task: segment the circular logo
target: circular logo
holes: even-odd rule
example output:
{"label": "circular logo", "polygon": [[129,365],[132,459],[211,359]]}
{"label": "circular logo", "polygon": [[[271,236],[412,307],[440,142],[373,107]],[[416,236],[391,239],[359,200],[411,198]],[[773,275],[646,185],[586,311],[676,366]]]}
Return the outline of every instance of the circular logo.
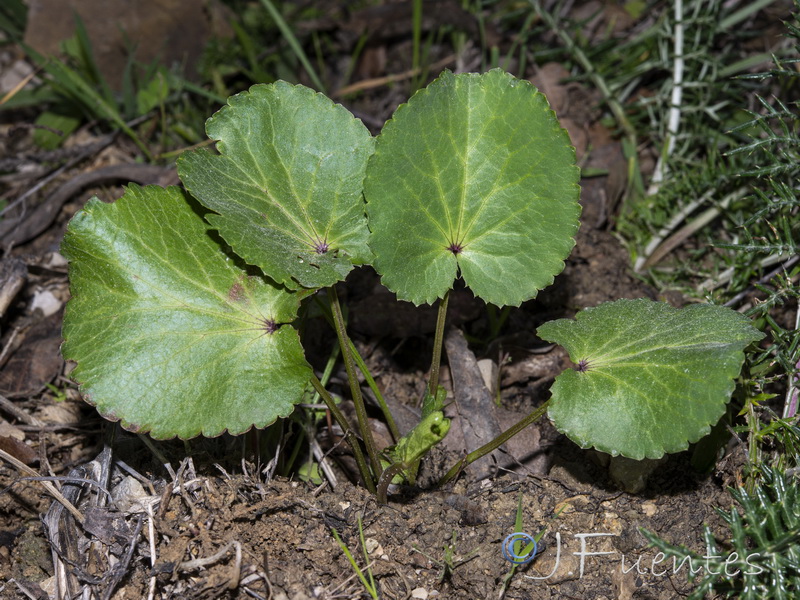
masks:
{"label": "circular logo", "polygon": [[[535,557],[537,550],[537,544],[533,537],[526,533],[517,532],[509,535],[505,538],[502,544],[502,555],[505,560],[515,565],[522,565],[530,563]],[[532,549],[529,553],[523,554],[517,554],[514,547],[517,542],[523,542],[522,549],[532,544]]]}

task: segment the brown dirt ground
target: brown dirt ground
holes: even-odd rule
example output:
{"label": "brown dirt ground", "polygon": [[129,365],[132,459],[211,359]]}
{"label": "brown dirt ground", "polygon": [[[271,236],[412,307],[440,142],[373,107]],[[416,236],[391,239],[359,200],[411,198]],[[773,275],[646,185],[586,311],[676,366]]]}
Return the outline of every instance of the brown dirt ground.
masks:
{"label": "brown dirt ground", "polygon": [[[429,485],[465,452],[458,417],[450,436],[423,463],[420,489],[401,489],[385,507],[348,479],[348,457],[332,453],[329,460],[340,483],[334,488],[274,476],[269,454],[259,458],[260,434],[189,442],[149,442],[101,420],[70,384],[58,351],[63,304],[68,296],[66,267],[57,252],[67,221],[94,192],[109,200],[122,194],[118,182],[176,183],[173,170],[143,171],[131,166],[138,152],[125,138],[101,139],[84,129],[69,138],[67,149],[45,157],[32,148],[27,123],[2,123],[2,159],[9,159],[2,181],[5,198],[16,198],[51,170],[48,165],[83,152],[85,158],[6,220],[18,223],[15,231],[0,230],[0,241],[7,251],[0,270],[24,271],[24,282],[2,320],[0,343],[0,393],[10,401],[0,405],[0,449],[28,467],[0,461],[0,598],[54,598],[57,580],[68,597],[128,599],[155,598],[265,598],[291,600],[368,597],[332,533],[335,529],[364,569],[367,559],[381,598],[458,598],[666,600],[681,597],[690,589],[685,570],[673,575],[670,562],[653,565],[654,553],[637,529],[641,526],[702,553],[704,522],[720,532],[716,507],[730,507],[724,486],[735,483],[743,452],[734,445],[712,474],[697,473],[690,468],[688,453],[671,456],[636,494],[620,491],[611,481],[604,457],[575,447],[544,421],[529,428],[488,463],[490,477],[478,481],[470,470],[441,491]],[[609,233],[627,168],[617,139],[600,123],[599,96],[576,83],[562,83],[563,67],[548,63],[527,74],[546,93],[574,142],[582,164],[609,173],[583,182],[583,226],[565,270],[536,300],[512,311],[501,334],[490,341],[486,308],[462,289],[452,299],[450,324],[469,334],[476,358],[510,357],[500,372],[501,408],[491,408],[504,427],[542,403],[552,378],[569,364],[562,351],[546,347],[533,333],[542,321],[572,315],[581,308],[623,297],[658,296],[630,274],[628,254]],[[353,273],[342,290],[352,309],[351,331],[385,395],[402,415],[424,389],[435,311],[397,303],[378,286],[375,274],[363,268]],[[360,81],[409,70],[410,30],[387,8],[350,14],[332,1],[330,18],[307,24],[310,29],[341,34],[342,44],[355,41],[362,26],[381,33],[366,46],[353,78]],[[408,94],[407,77],[392,87],[372,85],[346,104],[375,131]],[[501,542],[512,532],[519,503],[526,533],[546,531],[538,557],[509,578],[510,564],[501,557]],[[470,45],[456,58],[438,42],[431,45],[429,62],[467,70],[480,67],[480,53]],[[474,24],[456,2],[446,1],[424,26],[426,33],[447,17],[469,34]],[[51,482],[79,508],[81,523],[44,489],[49,482],[22,479],[33,474],[70,479]],[[319,367],[329,333],[309,328],[311,362]],[[487,36],[507,48],[512,39],[488,24]],[[588,534],[586,556],[581,572],[580,534]],[[328,450],[330,434],[323,426],[319,442]],[[652,151],[642,150],[642,165],[652,164]],[[361,527],[368,555],[365,560],[358,535]],[[680,305],[680,296],[664,296],[667,301]],[[470,352],[462,359],[472,366],[475,358]],[[44,386],[53,382],[65,397]],[[615,27],[631,26],[614,16]],[[600,17],[596,31],[608,30]],[[446,368],[442,383],[452,386]]]}
{"label": "brown dirt ground", "polygon": [[[69,399],[59,402],[50,393],[26,399],[35,376],[19,374],[5,389],[39,424],[16,426],[40,471],[106,482],[111,498],[79,483],[61,485],[86,519],[81,525],[46,494],[38,483],[20,481],[20,472],[0,464],[0,480],[12,487],[0,497],[0,569],[6,598],[18,597],[22,585],[32,597],[47,597],[55,584],[52,548],[60,548],[67,566],[61,581],[75,593],[87,588],[102,598],[145,598],[152,591],[161,598],[364,598],[364,589],[331,532],[335,529],[364,568],[358,529],[361,522],[371,568],[382,598],[502,598],[519,598],[671,599],[691,589],[684,570],[673,576],[669,563],[651,565],[655,555],[637,529],[642,526],[674,542],[702,550],[702,524],[719,525],[714,506],[728,508],[721,483],[728,475],[707,476],[691,471],[687,453],[673,456],[653,474],[644,490],[636,495],[619,491],[610,480],[601,455],[575,447],[542,421],[515,439],[490,478],[478,482],[467,473],[445,490],[408,489],[390,497],[389,506],[380,506],[365,490],[350,483],[341,469],[336,489],[269,476],[269,465],[254,464],[253,437],[143,444],[143,440],[102,421],[68,389]],[[533,333],[539,322],[617,297],[654,296],[653,292],[628,274],[627,255],[608,232],[584,224],[572,257],[552,288],[510,315],[509,330],[482,351],[490,356],[500,343],[513,355],[502,374],[500,422],[508,425],[545,399],[550,381],[569,361],[555,348],[534,355],[518,349],[536,345]],[[387,397],[398,403],[412,404],[424,385],[432,315],[423,309],[415,322],[402,315],[409,308],[384,299],[372,272],[355,272],[343,292],[356,306],[374,300],[370,318],[353,322],[355,335]],[[519,501],[525,530],[533,535],[545,527],[544,547],[535,560],[504,583],[511,567],[501,555],[501,541],[512,532]],[[453,306],[453,321],[477,336],[488,327],[483,307],[463,291]],[[464,452],[451,438],[426,461],[419,481],[432,482]],[[63,267],[42,276],[42,285],[65,295]],[[585,213],[591,213],[599,188],[591,182],[584,190]],[[586,555],[581,576],[580,534],[600,534],[586,543]],[[60,312],[48,321],[51,336],[58,336]],[[112,451],[101,454],[104,441]]]}

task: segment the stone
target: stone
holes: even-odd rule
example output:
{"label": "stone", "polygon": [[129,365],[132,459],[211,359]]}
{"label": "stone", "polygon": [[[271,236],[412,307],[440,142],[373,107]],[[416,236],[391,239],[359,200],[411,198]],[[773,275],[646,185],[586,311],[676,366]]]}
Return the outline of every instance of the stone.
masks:
{"label": "stone", "polygon": [[63,42],[75,34],[75,14],[81,18],[88,35],[98,69],[112,89],[120,90],[130,50],[135,52],[136,61],[146,65],[158,61],[168,67],[179,66],[187,77],[191,78],[196,75],[196,64],[209,39],[214,36],[229,36],[231,30],[226,18],[226,8],[214,0],[30,0],[24,42],[45,56],[59,56]]}

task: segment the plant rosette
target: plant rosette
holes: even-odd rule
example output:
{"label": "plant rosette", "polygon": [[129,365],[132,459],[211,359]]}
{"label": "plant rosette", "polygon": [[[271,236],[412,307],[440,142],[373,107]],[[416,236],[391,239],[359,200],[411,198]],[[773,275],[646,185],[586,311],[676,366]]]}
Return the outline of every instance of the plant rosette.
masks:
{"label": "plant rosette", "polygon": [[[62,249],[70,264],[71,299],[65,315],[63,355],[78,364],[72,375],[98,412],[130,429],[160,438],[238,434],[288,415],[312,384],[346,432],[351,429],[305,359],[299,333],[292,325],[306,297],[326,287],[359,419],[359,439],[348,437],[357,459],[363,447],[369,459],[358,464],[367,486],[374,490],[383,471],[413,480],[420,458],[448,432],[437,380],[448,295],[458,277],[481,299],[498,306],[515,306],[536,296],[563,268],[579,224],[579,171],[572,146],[543,95],[534,86],[497,69],[480,75],[445,73],[399,108],[376,139],[343,107],[305,87],[282,82],[256,86],[234,97],[206,123],[217,149],[185,152],[177,166],[186,189],[132,186],[114,205],[93,199],[71,220]],[[723,412],[742,364],[744,346],[762,337],[745,318],[725,308],[703,305],[680,310],[640,299],[610,303],[540,327],[539,336],[564,346],[579,367],[557,377],[548,414],[558,428],[579,444],[634,458],[655,457],[682,449],[705,434]],[[386,288],[417,305],[441,300],[428,397],[431,403],[419,426],[404,437],[396,433],[394,450],[381,457],[373,447],[355,368],[364,368],[348,337],[334,286],[356,265],[373,264]],[[382,402],[387,422],[394,423]]]}

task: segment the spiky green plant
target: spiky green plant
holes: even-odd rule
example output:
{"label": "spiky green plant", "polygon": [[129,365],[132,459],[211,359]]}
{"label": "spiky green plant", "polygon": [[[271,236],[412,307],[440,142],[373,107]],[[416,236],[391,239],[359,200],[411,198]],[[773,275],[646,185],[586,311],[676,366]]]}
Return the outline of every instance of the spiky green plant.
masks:
{"label": "spiky green plant", "polygon": [[[723,301],[738,293],[780,260],[775,254],[796,251],[797,225],[778,219],[777,236],[762,217],[778,210],[796,210],[790,181],[768,186],[764,177],[794,177],[797,122],[791,104],[758,98],[756,91],[786,91],[797,76],[791,56],[798,52],[789,39],[775,44],[766,53],[747,41],[765,36],[766,23],[759,11],[774,4],[774,0],[718,2],[713,0],[676,0],[639,15],[623,39],[611,33],[586,37],[586,23],[572,22],[557,9],[545,10],[538,0],[528,1],[562,41],[574,77],[599,90],[622,138],[628,162],[628,186],[616,224],[617,230],[628,242],[637,270],[658,287],[677,287],[691,294],[704,294],[716,290]],[[640,174],[637,150],[647,146],[656,148],[658,160],[652,173]],[[774,58],[777,68],[765,74],[752,74],[752,70]],[[778,152],[780,167],[769,157],[770,152]],[[796,37],[797,29],[789,24],[789,37]],[[742,107],[742,97],[753,100]],[[770,198],[783,195],[777,203]],[[766,139],[752,139],[760,134]]]}
{"label": "spiky green plant", "polygon": [[[646,228],[659,224],[642,211],[661,216],[661,229],[654,232],[647,243],[638,247],[636,266],[639,271],[649,270],[656,281],[693,283],[701,294],[712,292],[724,302],[750,287],[752,280],[764,279],[780,263],[789,268],[796,264],[797,242],[800,226],[794,215],[800,205],[795,190],[798,173],[799,121],[795,103],[757,95],[756,89],[789,95],[796,86],[798,74],[794,68],[798,54],[797,3],[792,23],[786,23],[788,38],[775,47],[774,68],[764,73],[747,73],[764,55],[746,56],[731,48],[732,41],[757,33],[752,24],[744,27],[745,32],[734,33],[730,28],[746,24],[734,13],[707,14],[693,30],[705,28],[707,35],[695,35],[693,45],[684,49],[697,59],[685,63],[693,65],[683,88],[681,126],[674,129],[670,118],[658,121],[662,130],[666,126],[664,147],[651,191],[656,192],[635,206],[622,228],[635,239]],[[750,106],[743,106],[735,96],[752,98]],[[652,104],[663,103],[668,96],[662,92]],[[668,260],[680,248],[680,260]],[[738,3],[740,12],[748,10],[747,4]],[[694,5],[719,3],[690,2]],[[663,105],[657,114],[666,114]]]}
{"label": "spiky green plant", "polygon": [[641,531],[653,546],[680,565],[691,565],[701,580],[689,596],[689,600],[702,600],[708,592],[742,600],[791,600],[800,592],[800,506],[796,481],[777,470],[765,466],[763,470],[764,481],[751,492],[742,487],[730,491],[741,509],[741,513],[734,506],[729,512],[717,510],[730,529],[730,540],[724,546],[718,545],[710,529],[705,527],[706,554],[699,554],[682,546],[672,545],[649,531]]}

